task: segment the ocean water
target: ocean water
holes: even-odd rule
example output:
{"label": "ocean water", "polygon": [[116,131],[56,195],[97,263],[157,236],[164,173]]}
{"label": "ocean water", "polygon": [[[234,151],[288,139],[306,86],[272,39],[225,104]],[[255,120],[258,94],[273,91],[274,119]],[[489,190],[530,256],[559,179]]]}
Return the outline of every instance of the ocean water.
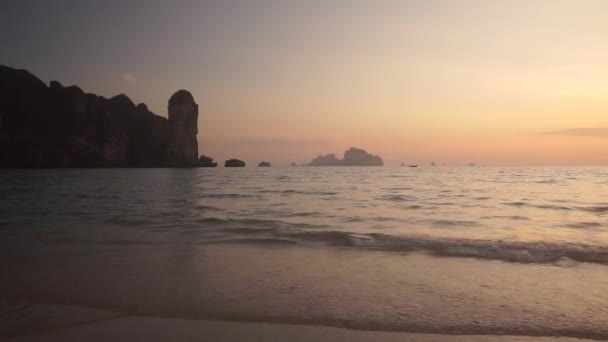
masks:
{"label": "ocean water", "polygon": [[332,325],[358,329],[467,334],[562,336],[608,339],[608,168],[464,168],[446,167],[320,168],[296,167],[288,168],[2,170],[0,178],[0,296],[12,300],[105,308],[139,315]]}

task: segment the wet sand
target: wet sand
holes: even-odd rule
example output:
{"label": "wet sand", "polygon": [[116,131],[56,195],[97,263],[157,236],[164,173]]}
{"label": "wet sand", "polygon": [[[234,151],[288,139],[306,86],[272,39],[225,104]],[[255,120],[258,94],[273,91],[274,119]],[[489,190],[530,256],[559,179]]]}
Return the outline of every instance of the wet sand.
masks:
{"label": "wet sand", "polygon": [[[117,247],[101,245],[59,244],[31,250],[0,263],[0,294],[6,298],[32,303],[92,308],[120,313],[130,317],[163,317],[168,318],[342,327],[359,331],[387,331],[447,335],[561,336],[606,340],[608,319],[605,307],[607,283],[603,266],[586,264],[566,266],[509,263],[471,259],[434,257],[422,254],[404,254],[370,250],[363,253],[346,249],[280,246],[253,246],[238,244],[191,246],[186,245]],[[37,329],[47,324],[44,317],[25,325]]]}
{"label": "wet sand", "polygon": [[0,338],[7,341],[23,342],[46,341],[212,341],[222,342],[243,341],[352,341],[356,342],[379,341],[401,341],[440,342],[447,341],[464,342],[491,341],[500,342],[507,341],[530,342],[581,342],[586,340],[571,338],[531,337],[521,336],[454,335],[422,334],[391,332],[363,331],[321,326],[215,321],[129,316],[110,311],[64,306],[34,305],[23,302],[3,301],[0,319]]}

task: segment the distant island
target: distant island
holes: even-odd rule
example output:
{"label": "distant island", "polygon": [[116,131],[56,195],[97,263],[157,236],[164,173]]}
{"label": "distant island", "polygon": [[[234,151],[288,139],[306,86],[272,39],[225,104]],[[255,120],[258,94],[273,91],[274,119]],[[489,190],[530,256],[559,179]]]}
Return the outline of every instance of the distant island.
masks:
{"label": "distant island", "polygon": [[259,163],[258,166],[259,167],[271,167],[271,163],[266,161],[263,161]]}
{"label": "distant island", "polygon": [[[168,101],[168,119],[152,113],[144,103],[136,105],[123,93],[109,99],[85,92],[76,86],[65,87],[56,81],[51,81],[49,86],[27,71],[0,65],[0,167],[156,167],[195,166],[199,163],[197,136],[198,106],[190,92],[183,90],[176,91]],[[200,163],[209,166],[213,165],[212,161],[204,159]]]}
{"label": "distant island", "polygon": [[322,155],[314,159],[307,165],[310,166],[383,166],[384,162],[380,156],[373,155],[368,153],[362,149],[351,147],[349,150],[345,151],[343,159],[338,159],[335,154]]}
{"label": "distant island", "polygon": [[200,167],[217,167],[218,163],[213,161],[213,158],[207,156],[201,155],[198,160],[197,166]]}
{"label": "distant island", "polygon": [[246,165],[247,164],[243,161],[238,159],[231,158],[233,159],[226,160],[224,166],[227,167],[245,167]]}

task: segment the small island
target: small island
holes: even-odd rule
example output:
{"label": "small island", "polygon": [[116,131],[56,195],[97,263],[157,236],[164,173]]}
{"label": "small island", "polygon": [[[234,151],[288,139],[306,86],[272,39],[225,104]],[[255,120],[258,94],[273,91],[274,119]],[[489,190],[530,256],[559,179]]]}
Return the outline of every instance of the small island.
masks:
{"label": "small island", "polygon": [[233,159],[226,160],[224,166],[227,167],[245,167],[246,165],[247,164],[243,161],[238,159],[231,158]]}
{"label": "small island", "polygon": [[259,167],[271,167],[271,163],[266,161],[263,161],[259,163],[258,166]]}
{"label": "small island", "polygon": [[218,163],[213,161],[213,158],[202,155],[201,155],[198,160],[198,162],[197,166],[200,167],[217,167]]}
{"label": "small island", "polygon": [[307,166],[383,166],[384,163],[381,157],[367,153],[365,150],[353,147],[352,146],[349,150],[345,151],[343,159],[337,158],[335,154],[322,155],[312,160]]}

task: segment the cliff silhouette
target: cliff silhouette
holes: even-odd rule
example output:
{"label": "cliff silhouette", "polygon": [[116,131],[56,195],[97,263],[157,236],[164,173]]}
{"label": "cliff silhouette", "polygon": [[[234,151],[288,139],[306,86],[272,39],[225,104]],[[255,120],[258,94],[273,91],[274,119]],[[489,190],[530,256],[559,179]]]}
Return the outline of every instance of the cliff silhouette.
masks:
{"label": "cliff silhouette", "polygon": [[109,99],[85,92],[76,86],[65,87],[56,81],[51,81],[49,86],[27,71],[15,69],[0,65],[0,167],[139,167],[196,166],[198,161],[197,127],[198,107],[192,95],[187,90],[178,90],[170,99],[168,105],[168,119],[152,113],[144,103],[136,105],[123,93]]}
{"label": "cliff silhouette", "polygon": [[311,161],[307,166],[383,166],[384,163],[381,157],[367,153],[366,151],[358,148],[351,147],[349,150],[345,151],[343,159],[337,158],[335,154],[321,155]]}

